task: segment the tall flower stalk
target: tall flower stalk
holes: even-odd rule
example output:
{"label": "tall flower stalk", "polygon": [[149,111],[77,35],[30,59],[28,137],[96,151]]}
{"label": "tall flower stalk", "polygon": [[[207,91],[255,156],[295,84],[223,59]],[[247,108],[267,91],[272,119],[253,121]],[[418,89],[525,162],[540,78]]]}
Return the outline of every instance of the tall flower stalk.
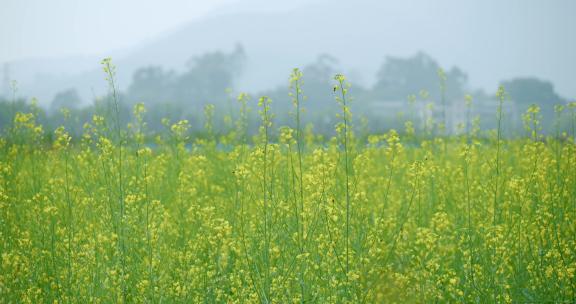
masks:
{"label": "tall flower stalk", "polygon": [[345,79],[344,75],[338,73],[334,78],[337,83],[333,90],[341,94],[336,95],[336,100],[340,106],[342,111],[341,116],[342,121],[338,128],[342,133],[342,141],[344,152],[345,189],[346,207],[345,239],[345,264],[346,277],[347,281],[350,270],[350,225],[351,211],[350,188],[350,181],[349,146],[349,125],[351,118],[351,113],[347,101],[348,90],[349,86]]}
{"label": "tall flower stalk", "polygon": [[495,260],[496,256],[496,234],[499,217],[499,190],[501,170],[501,160],[500,162],[501,152],[502,125],[503,105],[506,97],[506,93],[503,86],[499,86],[498,90],[496,94],[498,100],[497,115],[497,126],[496,143],[495,178],[495,183],[493,201],[493,221],[492,226],[494,237],[494,242],[492,250],[492,278],[493,296],[493,300],[497,301],[496,270]]}
{"label": "tall flower stalk", "polygon": [[298,175],[297,173],[298,183],[299,205],[296,205],[296,220],[298,235],[298,245],[301,258],[301,266],[299,270],[301,298],[301,304],[305,301],[306,290],[305,289],[304,273],[306,264],[304,252],[305,243],[304,228],[304,201],[303,178],[303,145],[301,119],[302,110],[301,103],[304,98],[302,90],[302,73],[299,69],[295,68],[290,76],[290,87],[291,91],[289,94],[292,99],[296,131],[296,140],[298,163]]}
{"label": "tall flower stalk", "polygon": [[271,230],[270,208],[269,203],[268,166],[269,131],[272,125],[272,119],[270,111],[271,98],[264,96],[259,99],[258,105],[260,109],[259,112],[261,119],[261,133],[263,144],[263,169],[262,173],[263,191],[263,199],[264,239],[264,257],[265,275],[264,298],[265,302],[271,302],[270,296],[271,282],[270,252]]}
{"label": "tall flower stalk", "polygon": [[114,108],[116,133],[118,144],[118,157],[117,161],[118,181],[118,198],[120,211],[119,220],[119,225],[118,246],[120,254],[121,274],[122,294],[123,302],[126,303],[127,299],[127,291],[125,279],[126,277],[126,269],[124,235],[124,229],[123,225],[125,209],[123,179],[123,157],[122,152],[123,148],[123,144],[120,114],[120,108],[116,82],[116,68],[113,64],[110,58],[105,58],[101,62],[109,87]]}

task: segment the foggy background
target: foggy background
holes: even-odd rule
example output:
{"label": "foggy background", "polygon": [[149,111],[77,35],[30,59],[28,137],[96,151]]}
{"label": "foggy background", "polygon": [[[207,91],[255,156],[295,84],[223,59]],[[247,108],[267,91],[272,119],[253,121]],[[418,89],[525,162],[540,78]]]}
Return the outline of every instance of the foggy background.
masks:
{"label": "foggy background", "polygon": [[[199,120],[204,104],[216,104],[216,114],[234,110],[234,98],[238,92],[248,92],[255,98],[263,94],[271,95],[280,122],[289,108],[288,77],[293,67],[304,71],[304,94],[308,96],[309,120],[328,127],[334,106],[331,77],[336,73],[345,73],[352,85],[351,93],[355,98],[352,110],[373,118],[390,118],[381,127],[400,125],[403,119],[423,120],[426,115],[426,105],[434,103],[437,110],[441,98],[437,70],[442,67],[446,72],[449,128],[453,130],[462,119],[465,93],[474,96],[475,114],[486,116],[485,123],[490,124],[495,108],[494,93],[499,84],[505,84],[512,100],[506,109],[517,118],[509,120],[517,125],[521,113],[532,103],[541,104],[543,116],[552,117],[552,105],[565,103],[576,97],[576,42],[574,38],[576,2],[569,0],[460,1],[456,0],[360,1],[290,1],[236,0],[190,1],[179,0],[157,1],[0,0],[0,64],[2,68],[0,95],[5,101],[16,99],[26,101],[35,96],[48,117],[62,107],[88,112],[95,100],[105,97],[108,92],[100,64],[102,58],[111,56],[116,66],[121,99],[127,110],[136,102],[146,102],[156,116],[149,119],[158,121],[162,115]],[[413,93],[419,105],[410,111],[407,100]],[[0,119],[7,121],[6,109]],[[431,94],[420,94],[423,89]]]}

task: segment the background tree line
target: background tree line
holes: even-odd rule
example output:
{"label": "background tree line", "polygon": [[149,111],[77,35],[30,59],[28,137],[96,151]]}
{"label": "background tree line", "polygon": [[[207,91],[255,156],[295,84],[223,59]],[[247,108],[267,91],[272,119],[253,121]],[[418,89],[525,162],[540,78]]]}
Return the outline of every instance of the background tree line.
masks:
{"label": "background tree line", "polygon": [[[240,44],[234,50],[228,53],[217,51],[191,58],[183,71],[179,72],[156,66],[141,67],[133,75],[129,88],[120,94],[122,120],[129,123],[132,104],[144,102],[148,109],[147,119],[149,129],[153,131],[161,130],[161,118],[168,118],[172,120],[187,119],[199,130],[203,123],[203,109],[206,104],[214,104],[216,128],[225,128],[221,122],[227,117],[234,119],[238,109],[234,91],[246,60],[246,54]],[[379,113],[373,109],[377,105],[400,104],[399,111],[409,111],[407,101],[411,98],[418,102],[434,103],[436,108],[441,107],[440,101],[444,99],[447,106],[464,106],[464,96],[469,93],[473,98],[476,111],[482,117],[481,107],[496,110],[495,94],[469,88],[467,74],[456,66],[444,71],[446,89],[442,91],[438,72],[441,67],[430,55],[420,52],[410,57],[386,57],[378,70],[374,84],[368,88],[354,83],[350,94],[356,99],[351,106],[357,115],[371,117],[371,128],[404,128],[402,119],[373,120],[380,115],[387,115],[390,119],[390,113]],[[338,60],[329,54],[322,54],[301,69],[304,76],[303,92],[306,97],[304,105],[307,111],[306,121],[313,123],[319,132],[332,130],[334,114],[337,110],[332,94],[333,76],[340,71]],[[553,106],[567,101],[556,93],[552,83],[536,78],[524,77],[505,80],[500,82],[506,89],[516,112],[524,112],[532,103],[540,106],[544,124],[551,125],[554,117]],[[105,108],[109,96],[94,97],[93,102],[86,106],[74,88],[57,93],[48,109],[35,108],[46,127],[53,128],[65,122],[60,108],[70,109],[75,120],[66,122],[76,131],[81,131],[83,122],[88,121],[100,109]],[[272,105],[278,123],[287,123],[291,106],[287,85],[254,94],[254,104],[257,96],[268,95],[274,100]],[[0,99],[0,128],[5,128],[16,111],[23,111],[30,106],[24,99],[5,96]],[[486,120],[490,121],[493,117],[485,115]]]}

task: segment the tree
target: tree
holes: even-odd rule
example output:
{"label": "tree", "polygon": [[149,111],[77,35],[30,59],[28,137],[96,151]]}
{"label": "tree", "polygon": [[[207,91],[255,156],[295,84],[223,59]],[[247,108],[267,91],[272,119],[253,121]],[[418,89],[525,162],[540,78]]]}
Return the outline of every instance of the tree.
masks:
{"label": "tree", "polygon": [[[374,97],[383,100],[402,100],[411,94],[415,94],[422,90],[427,90],[433,98],[440,100],[440,80],[438,76],[439,65],[435,60],[425,53],[420,52],[410,58],[387,57],[377,74],[377,80],[373,90]],[[446,97],[448,101],[463,95],[463,91],[467,83],[467,75],[457,67],[454,67],[446,72]]]}
{"label": "tree", "polygon": [[[333,78],[337,71],[336,70],[338,60],[332,56],[327,54],[321,54],[311,63],[305,66],[301,69],[303,76],[302,80],[303,84],[302,86],[303,94],[306,98],[302,105],[308,113],[314,115],[318,111],[331,116],[330,109],[337,110],[334,104],[334,99],[332,94]],[[273,90],[263,92],[262,94],[271,97],[274,101],[271,106],[276,113],[287,113],[293,108],[289,98],[289,92],[288,83],[287,83]],[[277,120],[287,119],[288,122],[288,117],[277,117]]]}
{"label": "tree", "polygon": [[523,78],[515,78],[510,80],[502,81],[501,84],[506,90],[512,100],[520,105],[526,105],[535,104],[544,105],[546,104],[551,105],[559,103],[563,101],[563,98],[558,95],[555,91],[553,84],[550,82],[531,77],[525,77]]}
{"label": "tree", "polygon": [[305,66],[302,71],[303,73],[303,87],[304,93],[308,100],[305,104],[305,108],[312,111],[327,111],[327,109],[335,108],[333,95],[332,97],[333,77],[337,72],[336,68],[338,64],[338,60],[334,57],[328,54],[322,54],[317,57],[315,61]]}
{"label": "tree", "polygon": [[313,63],[309,64],[303,68],[303,74],[306,75],[307,82],[312,86],[312,84],[321,84],[322,86],[327,85],[327,89],[331,88],[331,82],[336,72],[335,68],[338,64],[338,60],[334,57],[328,54],[320,54]]}
{"label": "tree", "polygon": [[128,90],[128,97],[131,102],[159,103],[172,101],[173,95],[173,86],[176,76],[174,72],[170,71],[165,71],[162,67],[154,66],[150,66],[148,67],[140,68],[134,73],[132,82]]}
{"label": "tree", "polygon": [[82,101],[76,89],[69,89],[60,92],[56,94],[51,103],[50,109],[52,113],[58,112],[60,109],[64,108],[72,110],[73,109],[78,109],[82,103]]}
{"label": "tree", "polygon": [[225,53],[220,51],[208,53],[192,58],[187,65],[187,70],[180,74],[173,71],[168,71],[158,66],[151,66],[139,69],[134,73],[132,82],[127,91],[127,98],[131,103],[142,102],[146,103],[150,106],[171,104],[184,111],[188,112],[201,109],[204,103],[217,103],[226,99],[226,89],[232,87],[241,70],[245,56],[242,46],[238,45],[235,50],[230,53]]}
{"label": "tree", "polygon": [[198,107],[205,103],[216,103],[226,99],[226,94],[225,90],[233,86],[234,81],[241,71],[245,56],[242,46],[238,45],[234,51],[229,54],[221,52],[214,52],[205,54],[191,59],[188,64],[188,70],[178,77],[175,83],[174,93],[178,102],[184,103],[189,105],[192,103]]}

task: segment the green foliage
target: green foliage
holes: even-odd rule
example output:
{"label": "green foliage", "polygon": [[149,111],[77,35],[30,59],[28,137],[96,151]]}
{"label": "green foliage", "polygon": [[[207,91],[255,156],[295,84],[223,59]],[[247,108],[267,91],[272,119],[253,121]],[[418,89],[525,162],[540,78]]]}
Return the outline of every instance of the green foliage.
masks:
{"label": "green foliage", "polygon": [[[107,59],[102,63],[110,85],[110,98],[100,102],[77,136],[67,126],[78,112],[61,110],[63,125],[50,132],[40,124],[40,111],[33,106],[18,108],[0,140],[0,276],[0,298],[7,303],[163,302],[258,303],[377,303],[484,302],[505,303],[528,302],[573,302],[576,296],[576,149],[574,129],[546,137],[539,122],[540,107],[532,106],[523,117],[528,136],[516,139],[503,139],[501,129],[509,96],[502,87],[498,89],[497,127],[483,137],[473,121],[464,135],[423,136],[426,130],[414,129],[405,138],[394,130],[358,137],[352,127],[351,88],[342,74],[335,75],[332,89],[338,105],[337,135],[325,140],[302,125],[303,74],[297,69],[290,76],[295,129],[277,125],[269,96],[258,98],[259,134],[249,141],[247,116],[255,102],[245,93],[238,96],[240,115],[230,124],[236,127],[219,134],[214,131],[215,107],[204,107],[205,136],[194,135],[189,120],[162,119],[163,131],[150,133],[145,105],[135,104],[130,122],[121,120],[122,105],[115,88],[114,65]],[[556,115],[576,126],[576,103],[556,107]],[[469,108],[473,99],[465,99]]]}

